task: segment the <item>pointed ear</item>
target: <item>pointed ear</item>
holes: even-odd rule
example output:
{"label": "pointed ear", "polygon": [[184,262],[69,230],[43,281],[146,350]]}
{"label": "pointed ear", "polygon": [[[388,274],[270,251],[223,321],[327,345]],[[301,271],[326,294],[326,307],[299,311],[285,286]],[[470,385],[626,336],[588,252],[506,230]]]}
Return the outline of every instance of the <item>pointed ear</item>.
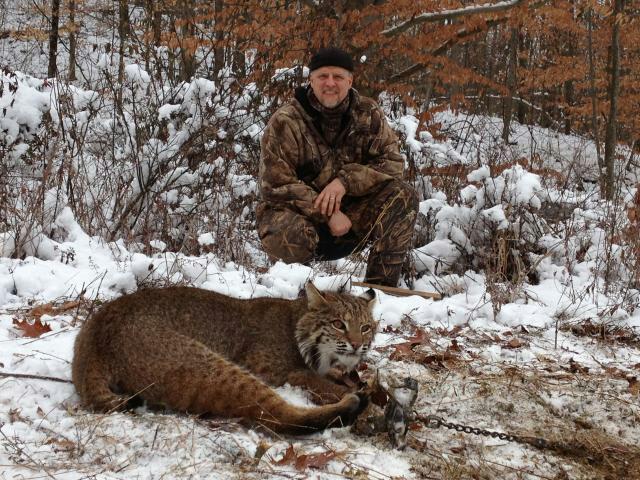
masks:
{"label": "pointed ear", "polygon": [[376,298],[376,294],[374,290],[370,288],[362,294],[361,297],[369,301],[369,308],[372,308]]}
{"label": "pointed ear", "polygon": [[308,307],[311,309],[317,309],[326,304],[326,300],[321,293],[310,280],[305,284],[306,296],[307,294]]}

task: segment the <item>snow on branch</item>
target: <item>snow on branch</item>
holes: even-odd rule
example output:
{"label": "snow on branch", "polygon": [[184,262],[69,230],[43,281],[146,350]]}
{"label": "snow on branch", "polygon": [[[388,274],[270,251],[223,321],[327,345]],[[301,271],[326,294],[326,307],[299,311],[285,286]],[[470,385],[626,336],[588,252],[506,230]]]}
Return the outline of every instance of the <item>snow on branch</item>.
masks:
{"label": "snow on branch", "polygon": [[385,36],[391,36],[405,31],[413,26],[423,23],[454,19],[460,17],[483,13],[497,12],[511,9],[521,4],[525,0],[509,0],[493,4],[472,5],[458,9],[424,13],[413,17],[408,20],[381,32]]}

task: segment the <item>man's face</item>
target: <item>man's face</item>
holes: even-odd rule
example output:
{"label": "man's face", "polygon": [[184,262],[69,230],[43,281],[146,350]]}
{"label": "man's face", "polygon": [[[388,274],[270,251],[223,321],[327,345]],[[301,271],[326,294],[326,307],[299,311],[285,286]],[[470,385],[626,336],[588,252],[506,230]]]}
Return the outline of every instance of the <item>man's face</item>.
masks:
{"label": "man's face", "polygon": [[312,71],[310,75],[310,85],[316,97],[325,108],[333,108],[340,104],[347,96],[351,87],[353,78],[352,73],[342,67],[326,66]]}

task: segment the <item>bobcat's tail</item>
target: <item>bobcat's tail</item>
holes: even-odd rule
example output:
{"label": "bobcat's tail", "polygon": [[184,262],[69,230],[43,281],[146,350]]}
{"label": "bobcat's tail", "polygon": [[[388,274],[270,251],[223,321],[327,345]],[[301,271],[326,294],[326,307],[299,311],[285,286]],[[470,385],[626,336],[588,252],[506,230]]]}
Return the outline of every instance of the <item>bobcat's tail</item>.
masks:
{"label": "bobcat's tail", "polygon": [[185,365],[171,375],[172,381],[164,384],[163,398],[170,407],[180,410],[185,410],[195,413],[207,413],[232,417],[241,417],[253,423],[258,423],[273,431],[286,433],[305,434],[331,427],[340,427],[352,423],[362,404],[361,399],[355,394],[345,395],[339,402],[321,406],[301,407],[290,404],[271,387],[249,372],[213,352],[202,352],[198,355],[194,355],[189,365]]}
{"label": "bobcat's tail", "polygon": [[269,429],[278,432],[298,434],[307,434],[327,428],[347,426],[353,422],[361,406],[361,400],[356,394],[346,394],[339,402],[322,406],[312,407],[299,407],[289,404],[277,395],[266,409],[260,406],[251,413],[255,421]]}

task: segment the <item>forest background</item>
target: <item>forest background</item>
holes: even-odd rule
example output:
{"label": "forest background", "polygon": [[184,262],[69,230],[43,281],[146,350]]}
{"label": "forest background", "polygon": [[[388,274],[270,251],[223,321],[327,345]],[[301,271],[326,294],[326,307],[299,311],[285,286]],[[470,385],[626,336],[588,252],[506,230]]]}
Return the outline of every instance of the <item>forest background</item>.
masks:
{"label": "forest background", "polygon": [[[186,164],[192,172],[204,164],[223,161],[227,174],[232,162],[242,164],[244,174],[256,176],[259,153],[258,131],[245,131],[248,117],[262,125],[290,95],[293,86],[304,83],[304,66],[311,53],[320,45],[335,45],[346,49],[357,59],[356,84],[361,93],[377,97],[381,92],[390,113],[414,113],[419,122],[416,131],[437,137],[447,133],[462,150],[474,127],[444,131],[434,116],[443,109],[501,118],[501,135],[476,162],[504,170],[516,161],[551,181],[596,182],[605,199],[619,198],[625,173],[638,167],[636,156],[640,139],[639,5],[630,1],[535,1],[513,0],[477,5],[473,2],[395,1],[238,1],[55,1],[3,2],[0,23],[1,57],[8,77],[16,70],[54,81],[60,97],[59,117],[71,114],[70,123],[49,119],[36,142],[27,137],[28,148],[17,148],[21,136],[35,135],[23,126],[0,141],[1,169],[0,197],[3,231],[12,232],[13,244],[5,256],[24,257],[24,245],[40,233],[23,225],[45,225],[44,192],[56,187],[88,233],[146,243],[156,238],[167,243],[172,251],[197,252],[197,232],[229,229],[212,218],[178,219],[167,196],[185,172],[168,176]],[[564,164],[551,171],[543,155],[531,150],[528,158],[506,153],[514,121],[524,125],[538,125],[592,140],[596,150],[594,165]],[[193,78],[206,78],[220,83],[199,124],[190,126],[188,138],[170,139],[164,122],[154,122],[160,105],[175,103],[182,84]],[[434,178],[437,187],[452,195],[461,189],[473,164],[422,158],[422,162],[408,151],[410,181]],[[101,192],[88,187],[95,177],[86,172],[86,147],[101,151],[102,172],[112,171]],[[78,87],[104,95],[100,103],[83,110],[90,118],[79,121],[69,88]],[[111,115],[114,123],[110,138],[92,139],[91,117]],[[190,212],[211,198],[211,188],[208,193],[189,191]],[[132,83],[125,66],[137,65],[144,75],[142,85]],[[238,256],[231,246],[218,243],[216,253]],[[108,211],[96,215],[91,206],[107,201]],[[224,175],[201,182],[212,186],[228,180]],[[617,241],[625,232],[609,232]],[[40,178],[36,190],[28,182]],[[193,220],[210,224],[185,225]],[[222,107],[224,115],[210,113]],[[151,149],[157,159],[148,161]],[[164,140],[165,152],[157,151]],[[429,198],[428,187],[421,196]]]}
{"label": "forest background", "polygon": [[[0,0],[0,377],[0,403],[10,409],[0,420],[1,458],[45,473],[63,471],[144,473],[149,458],[152,474],[206,472],[211,466],[260,476],[262,469],[301,479],[309,465],[294,468],[292,461],[323,448],[325,474],[372,478],[403,477],[406,471],[391,462],[388,442],[354,439],[337,432],[312,440],[272,441],[237,427],[215,425],[215,456],[202,441],[191,451],[186,440],[174,441],[175,424],[201,439],[211,439],[210,427],[196,419],[154,416],[97,416],[81,410],[71,385],[16,381],[12,373],[68,378],[73,339],[86,315],[103,300],[141,287],[179,283],[194,284],[240,296],[268,295],[292,298],[310,275],[328,288],[363,273],[364,256],[306,267],[272,264],[259,246],[254,219],[261,132],[274,111],[291,97],[293,88],[306,82],[308,58],[321,45],[336,45],[350,52],[356,61],[355,88],[379,100],[399,138],[407,163],[407,178],[417,190],[421,207],[404,285],[441,294],[441,302],[379,300],[383,329],[374,354],[377,363],[402,376],[410,371],[422,382],[422,412],[447,412],[460,421],[555,436],[574,444],[557,456],[453,438],[418,432],[425,445],[399,457],[416,478],[615,478],[633,478],[640,469],[639,435],[640,203],[640,4],[630,0],[506,0],[502,2],[373,0],[194,1]],[[21,332],[43,316],[55,330],[26,341]],[[155,456],[158,422],[167,422],[159,437],[171,467]],[[366,470],[373,457],[380,475]],[[140,437],[145,448],[131,450]],[[176,444],[185,455],[171,456]]]}

